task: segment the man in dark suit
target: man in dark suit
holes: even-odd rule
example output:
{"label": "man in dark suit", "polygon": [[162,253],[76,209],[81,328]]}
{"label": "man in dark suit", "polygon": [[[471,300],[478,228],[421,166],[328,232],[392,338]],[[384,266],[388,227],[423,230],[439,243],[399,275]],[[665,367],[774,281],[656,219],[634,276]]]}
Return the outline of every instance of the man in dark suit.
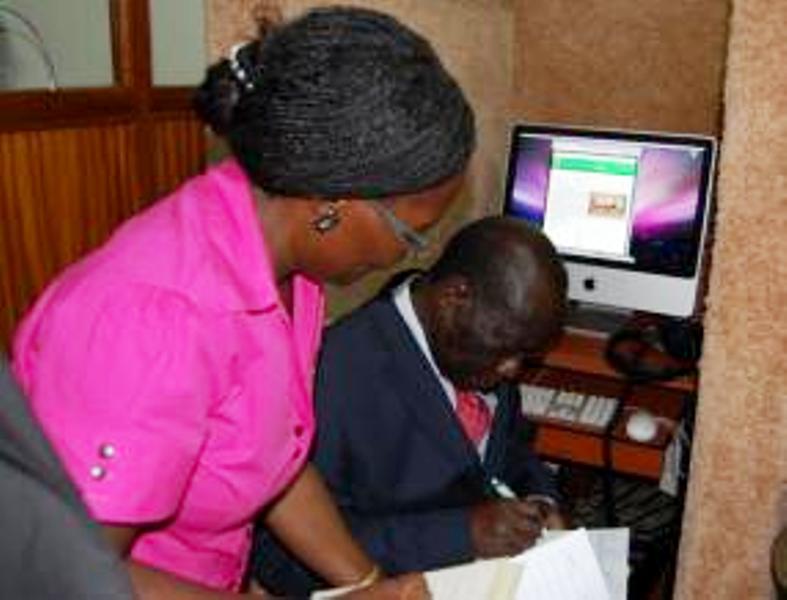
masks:
{"label": "man in dark suit", "polygon": [[26,403],[12,378],[5,359],[0,355],[0,598],[79,600],[93,599],[112,600],[129,600],[134,597],[128,578],[117,556],[110,548],[97,525],[90,520],[77,493],[28,410]]}
{"label": "man in dark suit", "polygon": [[[552,246],[544,236],[520,222],[500,217],[483,219],[464,228],[449,241],[441,257],[430,270],[406,278],[330,328],[324,342],[316,387],[317,439],[312,461],[323,475],[356,538],[388,574],[422,571],[474,559],[516,554],[532,544],[545,520],[558,527],[557,495],[549,473],[528,448],[533,432],[521,413],[516,379],[524,363],[541,355],[561,332],[567,278]],[[255,545],[254,574],[269,591],[291,595],[304,595],[317,584],[265,531],[259,531]]]}

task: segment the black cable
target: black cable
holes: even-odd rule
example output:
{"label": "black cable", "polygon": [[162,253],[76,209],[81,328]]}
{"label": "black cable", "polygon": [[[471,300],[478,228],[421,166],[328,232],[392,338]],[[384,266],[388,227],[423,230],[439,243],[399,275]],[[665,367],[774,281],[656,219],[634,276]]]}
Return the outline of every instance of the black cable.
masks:
{"label": "black cable", "polygon": [[648,383],[668,381],[684,376],[696,374],[697,366],[701,353],[703,332],[700,324],[690,319],[649,318],[651,319],[635,319],[610,337],[605,347],[605,358],[609,365],[633,383]]}
{"label": "black cable", "polygon": [[616,527],[619,523],[614,492],[615,474],[612,452],[613,432],[622,414],[622,408],[630,398],[633,385],[627,380],[619,399],[619,404],[613,417],[605,427],[602,437],[602,495],[606,525],[610,527]]}

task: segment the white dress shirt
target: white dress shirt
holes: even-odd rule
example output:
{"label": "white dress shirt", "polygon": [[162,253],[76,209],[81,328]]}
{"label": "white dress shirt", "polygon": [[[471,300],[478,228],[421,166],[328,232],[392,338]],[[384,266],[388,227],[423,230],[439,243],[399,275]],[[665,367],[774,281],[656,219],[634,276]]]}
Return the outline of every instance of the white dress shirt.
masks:
{"label": "white dress shirt", "polygon": [[[413,306],[410,288],[412,282],[418,275],[414,275],[396,287],[392,292],[393,302],[417,344],[431,366],[445,393],[445,397],[455,411],[456,408],[456,392],[454,386],[440,371],[435,361],[425,333]],[[497,399],[493,394],[484,394],[479,392],[478,394],[486,403],[490,410],[490,414],[494,415]],[[487,432],[478,445],[479,453],[483,458],[489,433]]]}

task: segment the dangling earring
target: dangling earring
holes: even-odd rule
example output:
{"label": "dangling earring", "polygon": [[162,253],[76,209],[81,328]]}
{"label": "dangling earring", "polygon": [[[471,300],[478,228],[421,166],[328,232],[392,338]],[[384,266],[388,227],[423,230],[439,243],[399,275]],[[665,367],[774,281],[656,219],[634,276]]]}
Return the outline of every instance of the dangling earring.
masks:
{"label": "dangling earring", "polygon": [[329,203],[320,215],[312,221],[312,226],[315,231],[320,234],[325,234],[336,226],[340,221],[340,216],[336,207],[333,203]]}

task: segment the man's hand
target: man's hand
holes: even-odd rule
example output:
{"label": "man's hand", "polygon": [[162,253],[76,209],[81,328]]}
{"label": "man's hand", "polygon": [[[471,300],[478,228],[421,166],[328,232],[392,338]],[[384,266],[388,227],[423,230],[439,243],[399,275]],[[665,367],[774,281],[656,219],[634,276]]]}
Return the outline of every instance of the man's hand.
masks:
{"label": "man's hand", "polygon": [[569,529],[568,519],[557,509],[551,509],[548,513],[545,519],[545,527],[548,529],[558,530]]}
{"label": "man's hand", "polygon": [[490,558],[515,555],[520,553],[531,546],[539,536],[544,522],[538,507],[528,502],[504,499],[506,500],[490,500],[474,506],[470,510],[470,533],[475,555],[479,558]]}
{"label": "man's hand", "polygon": [[549,529],[558,529],[560,530],[569,528],[569,520],[566,516],[562,514],[556,502],[537,495],[532,495],[525,498],[525,502],[529,504],[538,510],[541,516],[544,526]]}

